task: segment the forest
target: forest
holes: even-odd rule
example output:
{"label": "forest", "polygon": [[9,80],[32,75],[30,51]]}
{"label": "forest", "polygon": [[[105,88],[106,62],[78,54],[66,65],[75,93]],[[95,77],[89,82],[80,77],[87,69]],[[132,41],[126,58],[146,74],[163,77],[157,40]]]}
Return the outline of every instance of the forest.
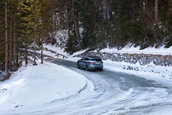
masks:
{"label": "forest", "polygon": [[[36,65],[36,50],[38,49],[43,50],[43,43],[49,43],[53,44],[56,42],[54,38],[56,31],[61,30],[68,30],[68,37],[66,47],[66,51],[71,54],[82,49],[89,48],[104,48],[108,46],[111,47],[117,47],[119,50],[129,43],[139,46],[143,49],[150,46],[155,47],[159,47],[163,45],[167,48],[172,46],[172,0],[0,0],[0,70],[3,70],[8,75],[10,71],[16,71],[20,64],[20,60],[24,59],[27,65],[28,53],[28,48],[31,48],[33,51],[33,55],[34,59],[33,64]],[[43,60],[41,57],[41,61],[43,64]]]}

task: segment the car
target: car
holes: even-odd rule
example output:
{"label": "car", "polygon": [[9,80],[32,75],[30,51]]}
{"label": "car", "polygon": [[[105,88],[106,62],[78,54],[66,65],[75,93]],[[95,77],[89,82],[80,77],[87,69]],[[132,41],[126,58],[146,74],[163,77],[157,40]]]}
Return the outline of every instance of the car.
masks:
{"label": "car", "polygon": [[81,59],[77,61],[77,67],[81,69],[84,69],[89,71],[90,70],[97,70],[102,71],[103,69],[103,62],[99,57],[95,56],[87,56],[89,57],[84,57]]}

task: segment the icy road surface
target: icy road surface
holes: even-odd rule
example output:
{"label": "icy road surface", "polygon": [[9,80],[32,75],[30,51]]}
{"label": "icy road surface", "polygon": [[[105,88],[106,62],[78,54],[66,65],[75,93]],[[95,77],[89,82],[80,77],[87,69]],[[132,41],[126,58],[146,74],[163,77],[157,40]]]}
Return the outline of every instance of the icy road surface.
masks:
{"label": "icy road surface", "polygon": [[[84,88],[75,95],[65,98],[61,99],[54,97],[48,102],[35,108],[33,103],[33,109],[31,105],[31,107],[23,113],[21,104],[12,109],[9,109],[9,112],[5,112],[8,114],[4,114],[3,111],[0,111],[0,115],[58,115],[172,115],[172,84],[170,80],[150,80],[136,76],[123,73],[116,72],[105,68],[102,72],[97,71],[93,72],[82,70],[76,68],[76,63],[74,62],[57,59],[53,59],[49,58],[47,60],[53,63],[61,65],[78,73],[83,75],[90,81],[93,86]],[[22,97],[26,99],[28,98]],[[19,111],[15,112],[12,111]],[[56,81],[52,82],[53,83]]]}
{"label": "icy road surface", "polygon": [[[116,72],[105,69],[101,72],[92,72],[76,69],[76,62],[67,61],[56,59],[57,60],[52,59],[51,62],[59,64],[69,68],[87,77],[94,85],[94,89],[86,92],[82,92],[78,95],[68,100],[63,100],[63,105],[61,105],[57,108],[51,111],[46,113],[51,114],[58,114],[65,115],[63,114],[72,115],[146,115],[172,115],[172,85],[171,81],[161,80],[149,80],[137,76],[121,73]],[[61,103],[56,102],[57,105]]]}

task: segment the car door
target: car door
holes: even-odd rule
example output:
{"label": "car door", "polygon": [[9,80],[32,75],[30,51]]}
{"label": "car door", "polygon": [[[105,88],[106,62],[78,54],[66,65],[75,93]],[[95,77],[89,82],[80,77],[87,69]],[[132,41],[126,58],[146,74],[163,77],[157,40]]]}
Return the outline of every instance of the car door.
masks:
{"label": "car door", "polygon": [[87,64],[89,60],[89,58],[84,58],[83,62],[85,62],[83,64],[84,68],[87,68]]}
{"label": "car door", "polygon": [[84,63],[85,58],[82,58],[79,63],[79,66],[82,68],[86,67],[85,66],[85,61]]}

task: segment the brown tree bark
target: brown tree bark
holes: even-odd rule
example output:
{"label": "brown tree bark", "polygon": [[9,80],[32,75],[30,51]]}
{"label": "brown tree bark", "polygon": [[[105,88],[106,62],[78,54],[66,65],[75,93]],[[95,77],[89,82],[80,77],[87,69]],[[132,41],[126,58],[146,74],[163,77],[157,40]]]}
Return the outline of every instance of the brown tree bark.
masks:
{"label": "brown tree bark", "polygon": [[19,46],[17,36],[16,39],[16,69],[20,68],[19,67],[19,52],[18,54],[19,50]]}
{"label": "brown tree bark", "polygon": [[146,2],[147,1],[143,0],[143,13],[146,13]]}
{"label": "brown tree bark", "polygon": [[[34,60],[33,65],[37,65],[36,60],[36,25],[34,25]],[[36,21],[36,0],[34,3],[35,7],[34,5],[35,9],[34,15],[35,19],[35,23]]]}
{"label": "brown tree bark", "polygon": [[107,21],[108,17],[108,1],[106,0],[104,0],[105,4],[105,18]]}
{"label": "brown tree bark", "polygon": [[9,60],[8,55],[8,18],[7,20],[8,14],[8,8],[7,1],[5,1],[5,69],[6,77],[7,79],[9,74],[8,69],[8,58]]}
{"label": "brown tree bark", "polygon": [[68,31],[68,38],[70,35],[70,18],[69,13],[70,15],[69,10],[70,10],[69,6],[69,2],[67,1],[66,0],[67,10],[67,17],[68,29],[67,27]]}
{"label": "brown tree bark", "polygon": [[155,1],[155,23],[158,23],[158,2],[160,1],[156,0]]}
{"label": "brown tree bark", "polygon": [[78,42],[78,46],[81,47],[80,41],[80,37],[79,26],[79,17],[77,16],[75,16],[75,4],[74,6],[75,0],[72,0],[73,14],[73,16],[74,28],[76,35],[76,41]]}
{"label": "brown tree bark", "polygon": [[41,45],[41,64],[43,64],[43,45]]}
{"label": "brown tree bark", "polygon": [[14,17],[13,21],[14,19],[13,26],[13,41],[14,39],[13,46],[13,62],[14,64],[13,65],[15,71],[17,68],[16,61],[17,63],[16,58],[17,60],[16,55],[17,55],[16,46],[16,20],[14,15],[13,19]]}
{"label": "brown tree bark", "polygon": [[[35,39],[34,42],[34,60],[33,65],[37,65],[36,60],[36,38],[33,39]],[[36,32],[36,27],[35,30]]]}
{"label": "brown tree bark", "polygon": [[172,18],[172,0],[169,0],[169,9],[168,13],[169,11],[168,16],[171,20]]}
{"label": "brown tree bark", "polygon": [[28,63],[28,58],[27,60],[28,55],[28,51],[27,48],[28,50],[27,45],[25,45],[25,63],[26,67]]}
{"label": "brown tree bark", "polygon": [[93,25],[93,31],[94,35],[96,32],[96,14],[97,2],[98,1],[94,0],[94,9],[93,7],[94,12],[93,23],[94,27]]}
{"label": "brown tree bark", "polygon": [[12,21],[10,21],[10,26],[9,30],[10,28],[9,39],[9,68],[11,72],[12,70]]}

